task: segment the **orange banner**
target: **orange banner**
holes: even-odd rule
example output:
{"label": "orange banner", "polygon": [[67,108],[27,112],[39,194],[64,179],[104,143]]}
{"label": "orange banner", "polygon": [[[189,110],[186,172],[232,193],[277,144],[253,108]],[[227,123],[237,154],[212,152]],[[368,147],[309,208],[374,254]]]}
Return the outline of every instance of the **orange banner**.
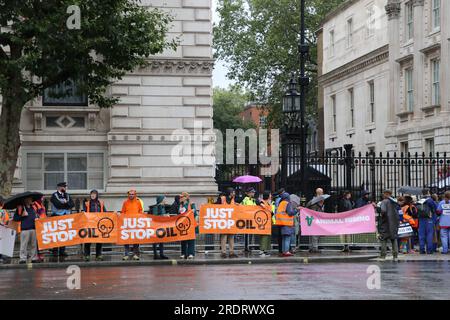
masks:
{"label": "orange banner", "polygon": [[158,243],[173,242],[196,239],[195,228],[197,225],[193,212],[191,211],[177,216],[164,217],[146,214],[131,214],[121,215],[119,218],[119,222],[117,244],[139,244]]}
{"label": "orange banner", "polygon": [[117,240],[117,230],[118,218],[117,213],[80,213],[62,216],[39,219],[36,220],[36,233],[38,242],[38,246],[40,250],[64,246],[70,246],[85,243],[115,243]]}
{"label": "orange banner", "polygon": [[271,211],[259,206],[229,205],[218,205],[206,204],[201,206],[199,220],[199,229],[201,234],[250,234],[271,235]]}

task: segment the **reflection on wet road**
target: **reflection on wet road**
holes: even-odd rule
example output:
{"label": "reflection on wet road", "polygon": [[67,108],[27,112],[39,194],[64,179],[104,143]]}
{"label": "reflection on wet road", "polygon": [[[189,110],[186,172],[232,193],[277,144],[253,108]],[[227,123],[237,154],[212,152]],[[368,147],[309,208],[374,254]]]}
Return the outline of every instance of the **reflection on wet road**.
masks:
{"label": "reflection on wet road", "polygon": [[381,271],[381,290],[367,289],[367,269],[372,263],[294,264],[250,265],[173,266],[81,268],[81,290],[68,290],[66,283],[69,276],[64,269],[0,270],[0,299],[162,299],[166,300],[187,299],[404,299],[450,299],[450,262],[421,262],[399,263],[373,263],[379,266]]}

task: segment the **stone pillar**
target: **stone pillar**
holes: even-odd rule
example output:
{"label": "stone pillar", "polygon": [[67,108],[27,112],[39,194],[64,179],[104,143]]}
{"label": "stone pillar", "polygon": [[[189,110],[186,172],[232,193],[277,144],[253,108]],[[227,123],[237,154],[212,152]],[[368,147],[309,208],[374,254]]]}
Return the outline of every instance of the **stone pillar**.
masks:
{"label": "stone pillar", "polygon": [[424,0],[413,0],[414,14],[414,64],[413,62],[414,70],[414,120],[418,122],[422,119],[422,108],[424,105],[424,83],[423,79],[424,65],[424,54],[420,51],[423,47],[424,39],[424,23],[423,18]]}
{"label": "stone pillar", "polygon": [[399,94],[400,72],[400,64],[396,61],[400,53],[399,21],[399,17],[401,9],[401,4],[399,0],[389,0],[385,8],[388,18],[389,44],[389,106],[387,118],[388,123],[385,134],[386,140],[386,151],[394,151],[396,142],[395,135],[395,130],[397,121],[396,116],[399,106]]}

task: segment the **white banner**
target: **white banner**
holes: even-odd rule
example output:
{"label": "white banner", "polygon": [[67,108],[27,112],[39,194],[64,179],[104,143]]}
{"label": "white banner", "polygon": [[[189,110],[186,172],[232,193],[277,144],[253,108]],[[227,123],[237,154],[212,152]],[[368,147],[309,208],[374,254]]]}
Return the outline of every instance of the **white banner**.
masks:
{"label": "white banner", "polygon": [[14,256],[13,255],[14,247],[16,236],[16,231],[7,227],[0,225],[0,254],[10,257]]}

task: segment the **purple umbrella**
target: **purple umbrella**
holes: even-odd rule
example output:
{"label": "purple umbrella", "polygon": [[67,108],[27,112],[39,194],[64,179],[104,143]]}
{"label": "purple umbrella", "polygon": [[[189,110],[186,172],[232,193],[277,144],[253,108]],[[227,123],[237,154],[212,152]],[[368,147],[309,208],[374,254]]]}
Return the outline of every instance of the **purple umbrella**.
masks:
{"label": "purple umbrella", "polygon": [[244,175],[246,176],[240,176],[234,179],[233,182],[236,183],[240,183],[244,184],[249,183],[259,183],[263,181],[258,177],[249,175]]}

